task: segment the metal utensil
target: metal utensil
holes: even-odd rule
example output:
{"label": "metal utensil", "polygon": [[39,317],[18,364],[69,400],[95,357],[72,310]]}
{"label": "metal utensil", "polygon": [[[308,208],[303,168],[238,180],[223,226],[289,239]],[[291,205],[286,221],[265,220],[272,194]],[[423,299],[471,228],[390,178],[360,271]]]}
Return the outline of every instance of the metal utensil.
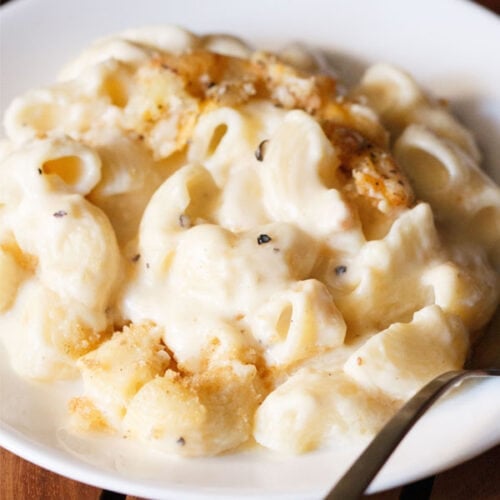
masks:
{"label": "metal utensil", "polygon": [[447,372],[435,378],[414,395],[380,431],[354,463],[324,498],[326,500],[354,500],[360,498],[369,485],[407,433],[419,419],[433,404],[438,399],[454,386],[469,378],[500,376],[500,310],[499,308],[488,329],[467,366],[469,369]]}

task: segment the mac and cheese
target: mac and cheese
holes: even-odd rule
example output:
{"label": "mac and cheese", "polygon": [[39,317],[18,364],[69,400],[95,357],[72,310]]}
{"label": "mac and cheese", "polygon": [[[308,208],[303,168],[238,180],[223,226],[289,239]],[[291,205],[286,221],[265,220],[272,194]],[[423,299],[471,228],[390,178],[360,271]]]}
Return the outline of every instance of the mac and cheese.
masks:
{"label": "mac and cheese", "polygon": [[479,168],[480,155],[471,134],[451,115],[445,105],[426,96],[407,73],[382,63],[369,68],[357,87],[341,95],[332,77],[322,74],[311,55],[290,50],[278,55],[252,51],[239,40],[222,36],[198,37],[176,27],[131,30],[97,42],[63,70],[57,83],[16,98],[5,114],[6,137],[0,149],[0,330],[14,370],[22,377],[50,382],[80,376],[84,393],[68,402],[74,432],[106,432],[143,441],[147,446],[180,455],[210,455],[233,449],[253,439],[269,449],[297,453],[335,442],[338,437],[371,434],[413,393],[440,372],[461,367],[472,343],[498,307],[500,287],[500,190]]}

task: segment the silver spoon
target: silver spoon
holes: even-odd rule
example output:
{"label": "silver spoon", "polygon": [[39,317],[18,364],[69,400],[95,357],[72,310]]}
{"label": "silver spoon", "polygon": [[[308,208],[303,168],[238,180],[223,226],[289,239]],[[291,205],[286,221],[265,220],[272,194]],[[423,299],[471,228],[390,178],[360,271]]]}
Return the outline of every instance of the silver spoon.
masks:
{"label": "silver spoon", "polygon": [[430,382],[412,397],[380,431],[354,463],[324,498],[324,500],[354,500],[359,499],[401,441],[416,422],[433,404],[437,400],[451,388],[466,379],[482,377],[500,376],[500,310],[499,308],[489,328],[468,364],[469,369],[448,372],[438,376]]}

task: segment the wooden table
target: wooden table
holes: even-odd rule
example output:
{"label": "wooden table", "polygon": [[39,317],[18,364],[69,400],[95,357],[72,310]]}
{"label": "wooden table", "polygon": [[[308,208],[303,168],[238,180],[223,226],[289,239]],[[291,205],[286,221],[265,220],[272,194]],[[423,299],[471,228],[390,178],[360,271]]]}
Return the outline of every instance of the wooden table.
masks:
{"label": "wooden table", "polygon": [[[500,500],[500,445],[476,458],[431,478],[385,492],[364,497],[370,500],[415,500]],[[100,499],[104,500],[119,499],[132,500],[134,497],[109,492],[62,477],[28,462],[0,447],[0,500],[9,500],[39,499],[48,500],[89,500]],[[480,0],[479,3],[500,14],[500,0]],[[0,0],[1,5],[8,0]]]}

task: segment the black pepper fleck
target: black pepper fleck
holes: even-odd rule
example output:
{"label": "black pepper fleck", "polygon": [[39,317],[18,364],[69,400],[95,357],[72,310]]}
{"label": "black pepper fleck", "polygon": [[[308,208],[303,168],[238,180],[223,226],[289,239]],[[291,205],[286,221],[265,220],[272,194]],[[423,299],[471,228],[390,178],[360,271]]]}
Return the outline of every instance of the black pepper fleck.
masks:
{"label": "black pepper fleck", "polygon": [[141,255],[139,254],[135,254],[137,255],[134,255],[131,259],[132,262],[136,262],[140,259]]}
{"label": "black pepper fleck", "polygon": [[265,234],[260,234],[257,239],[257,241],[259,245],[267,243],[271,241],[272,239],[269,235]]}
{"label": "black pepper fleck", "polygon": [[191,225],[191,221],[189,216],[185,214],[181,214],[179,217],[178,222],[179,220],[179,225],[183,228],[189,228]]}
{"label": "black pepper fleck", "polygon": [[183,437],[179,437],[176,442],[179,446],[184,446],[186,442],[184,438]]}
{"label": "black pepper fleck", "polygon": [[43,174],[41,173],[43,173],[41,168],[36,169],[38,170],[38,174],[41,175]]}
{"label": "black pepper fleck", "polygon": [[256,150],[255,151],[255,156],[258,161],[262,162],[264,158],[265,151],[266,145],[269,141],[270,140],[263,140],[258,146]]}
{"label": "black pepper fleck", "polygon": [[338,276],[343,274],[346,273],[347,269],[348,268],[344,265],[340,265],[336,267],[335,268],[335,274]]}
{"label": "black pepper fleck", "polygon": [[67,212],[63,210],[60,210],[53,213],[53,215],[54,217],[59,218],[63,217],[67,215]]}

